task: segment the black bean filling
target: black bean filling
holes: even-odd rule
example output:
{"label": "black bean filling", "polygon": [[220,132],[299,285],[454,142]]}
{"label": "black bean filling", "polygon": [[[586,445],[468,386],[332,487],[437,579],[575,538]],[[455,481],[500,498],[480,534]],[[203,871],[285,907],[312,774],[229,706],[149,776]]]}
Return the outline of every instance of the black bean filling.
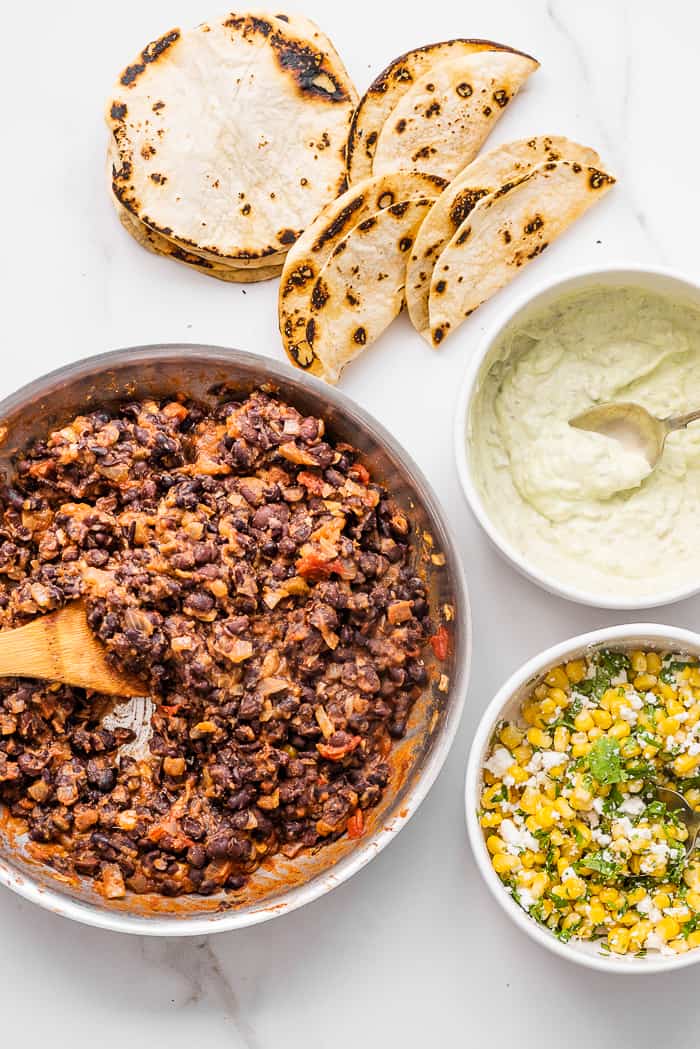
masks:
{"label": "black bean filling", "polygon": [[149,757],[139,760],[119,752],[133,733],[102,727],[102,718],[113,702],[67,686],[17,679],[0,680],[0,800],[28,829],[34,855],[66,874],[91,878],[106,896],[153,892],[169,896],[239,889],[264,859],[363,833],[365,811],[377,805],[389,778],[388,755],[428,677],[421,653],[432,630],[424,583],[417,573],[409,520],[380,485],[374,484],[351,446],[325,441],[323,420],[305,416],[260,390],[241,403],[227,403],[213,413],[192,402],[137,402],[79,417],[19,457],[12,482],[0,486],[0,628],[10,628],[80,597],[87,602],[89,623],[118,664],[142,675],[155,702]]}

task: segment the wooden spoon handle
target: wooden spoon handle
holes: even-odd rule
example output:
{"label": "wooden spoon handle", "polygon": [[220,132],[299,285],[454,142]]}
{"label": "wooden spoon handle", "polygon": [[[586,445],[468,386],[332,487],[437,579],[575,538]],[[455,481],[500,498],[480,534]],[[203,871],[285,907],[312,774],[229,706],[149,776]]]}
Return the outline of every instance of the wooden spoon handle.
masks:
{"label": "wooden spoon handle", "polygon": [[147,691],[146,685],[131,676],[115,670],[107,661],[102,647],[88,627],[84,606],[78,601],[56,612],[39,616],[31,622],[19,628],[0,632],[0,676],[14,676],[44,679],[87,688],[107,694],[127,697],[144,695]]}

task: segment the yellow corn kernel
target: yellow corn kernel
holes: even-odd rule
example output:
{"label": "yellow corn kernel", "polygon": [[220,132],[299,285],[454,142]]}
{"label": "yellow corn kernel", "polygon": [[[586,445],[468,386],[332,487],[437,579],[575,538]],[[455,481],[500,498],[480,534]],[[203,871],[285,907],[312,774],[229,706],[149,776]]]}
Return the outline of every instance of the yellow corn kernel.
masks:
{"label": "yellow corn kernel", "polygon": [[653,903],[659,910],[663,910],[666,908],[671,906],[671,901],[669,895],[664,892],[657,892],[653,897]]}
{"label": "yellow corn kernel", "polygon": [[561,877],[566,869],[570,866],[569,862],[567,858],[560,858],[556,864],[556,868],[559,875]]}
{"label": "yellow corn kernel", "polygon": [[532,882],[535,876],[535,871],[529,869],[525,869],[517,872],[516,878],[518,885],[528,887]]}
{"label": "yellow corn kernel", "polygon": [[513,779],[516,784],[523,783],[530,778],[530,774],[518,764],[513,764],[508,768],[507,773]]}
{"label": "yellow corn kernel", "polygon": [[700,893],[696,891],[689,891],[686,896],[686,901],[689,906],[695,911],[700,911]]}
{"label": "yellow corn kernel", "polygon": [[486,842],[488,851],[493,855],[497,853],[505,851],[505,842],[497,835],[490,835]]}
{"label": "yellow corn kernel", "polygon": [[639,902],[644,898],[646,894],[646,890],[641,886],[628,893],[627,898],[629,905],[635,905]]}
{"label": "yellow corn kernel", "polygon": [[602,709],[609,710],[612,702],[619,699],[619,694],[616,688],[608,688],[603,694],[600,700],[600,706]]}
{"label": "yellow corn kernel", "polygon": [[563,930],[571,930],[580,924],[581,919],[579,914],[575,912],[572,912],[565,917],[561,926]]}
{"label": "yellow corn kernel", "polygon": [[684,712],[684,706],[676,697],[672,697],[665,704],[667,712],[669,716],[675,716]]}
{"label": "yellow corn kernel", "polygon": [[587,732],[594,727],[595,722],[591,714],[588,710],[581,710],[574,720],[574,726],[578,732]]}
{"label": "yellow corn kernel", "polygon": [[681,924],[683,924],[691,919],[693,915],[691,909],[681,902],[677,901],[674,907],[674,918]]}
{"label": "yellow corn kernel", "polygon": [[568,801],[575,810],[585,811],[591,810],[593,798],[592,792],[581,786],[576,786],[572,791]]}
{"label": "yellow corn kernel", "polygon": [[680,722],[674,717],[669,717],[661,718],[658,724],[658,730],[664,737],[669,736],[673,736],[680,728]]}
{"label": "yellow corn kernel", "polygon": [[548,799],[553,800],[557,797],[557,789],[555,783],[549,779],[545,781],[545,782],[542,788],[542,792]]}
{"label": "yellow corn kernel", "polygon": [[522,716],[527,724],[533,726],[540,717],[539,703],[531,703],[533,702],[524,704],[522,711]]}
{"label": "yellow corn kernel", "polygon": [[524,735],[522,731],[513,724],[507,723],[502,729],[499,735],[499,739],[507,749],[511,750],[519,745],[523,741]]}
{"label": "yellow corn kernel", "polygon": [[665,942],[678,936],[681,927],[676,919],[671,917],[665,916],[656,923],[655,927],[655,931],[661,939]]}
{"label": "yellow corn kernel", "polygon": [[536,699],[540,700],[546,698],[548,691],[547,687],[543,682],[534,689],[534,695]]}
{"label": "yellow corn kernel", "polygon": [[532,748],[526,743],[522,743],[512,751],[513,756],[520,765],[523,766],[527,765],[531,759],[533,754]]}
{"label": "yellow corn kernel", "polygon": [[498,874],[502,874],[512,872],[518,865],[518,858],[504,853],[498,853],[493,856],[492,863],[494,869]]}
{"label": "yellow corn kernel", "polygon": [[503,817],[502,812],[494,811],[488,813],[484,813],[480,821],[482,827],[486,829],[497,827],[502,821]]}
{"label": "yellow corn kernel", "polygon": [[549,749],[552,744],[552,736],[536,727],[528,729],[527,736],[528,742],[534,746],[543,749]]}
{"label": "yellow corn kernel", "polygon": [[623,759],[629,759],[637,757],[642,753],[642,748],[633,737],[628,737],[622,741],[620,748]]}
{"label": "yellow corn kernel", "polygon": [[631,729],[629,723],[621,720],[615,722],[608,731],[607,735],[611,737],[620,740],[625,738],[630,735]]}
{"label": "yellow corn kernel", "polygon": [[592,719],[598,727],[606,731],[612,724],[612,718],[608,710],[602,709],[596,709],[591,712]]}
{"label": "yellow corn kernel", "polygon": [[661,697],[666,701],[677,698],[677,691],[672,686],[661,681],[658,686]]}
{"label": "yellow corn kernel", "polygon": [[530,815],[534,814],[537,806],[541,799],[540,793],[531,787],[526,787],[523,791],[519,802],[519,806],[526,814]]}
{"label": "yellow corn kernel", "polygon": [[653,652],[648,652],[646,658],[646,670],[651,674],[656,675],[660,672],[662,665],[661,659],[657,653]]}
{"label": "yellow corn kernel", "polygon": [[569,745],[570,737],[569,730],[563,726],[559,726],[554,730],[553,743],[553,749],[560,753],[564,753]]}
{"label": "yellow corn kernel", "polygon": [[700,687],[700,669],[696,668],[691,668],[689,678],[689,683],[695,688]]}
{"label": "yellow corn kernel", "polygon": [[646,673],[640,673],[634,679],[633,684],[635,689],[639,692],[645,692],[650,690],[657,684],[657,680],[656,676]]}
{"label": "yellow corn kernel", "polygon": [[566,879],[564,883],[565,897],[572,900],[577,899],[585,895],[586,889],[586,884],[582,878],[575,876]]}
{"label": "yellow corn kernel", "polygon": [[529,870],[535,866],[536,860],[536,853],[530,850],[524,850],[520,855],[520,860],[523,867]]}
{"label": "yellow corn kernel", "polygon": [[533,813],[533,815],[526,816],[525,825],[527,830],[534,834],[541,829]]}
{"label": "yellow corn kernel", "polygon": [[688,944],[686,940],[682,938],[678,938],[673,940],[669,942],[668,946],[672,949],[677,953],[686,953],[690,949]]}
{"label": "yellow corn kernel", "polygon": [[574,818],[575,813],[566,798],[562,796],[555,800],[555,807],[565,819],[570,820]]}
{"label": "yellow corn kernel", "polygon": [[591,829],[582,820],[576,820],[573,825],[582,848],[586,847],[592,839]]}
{"label": "yellow corn kernel", "polygon": [[652,922],[647,919],[641,919],[630,927],[630,948],[636,950],[641,949],[653,928]]}
{"label": "yellow corn kernel", "polygon": [[616,889],[606,887],[601,890],[599,894],[600,901],[608,907],[617,907],[619,895]]}
{"label": "yellow corn kernel", "polygon": [[618,923],[628,927],[634,926],[637,922],[637,918],[636,914],[632,911],[628,911],[622,915],[617,918]]}
{"label": "yellow corn kernel", "polygon": [[551,804],[547,802],[541,802],[535,809],[534,818],[542,829],[547,830],[551,830],[554,826],[558,814]]}
{"label": "yellow corn kernel", "polygon": [[579,743],[572,745],[571,752],[573,758],[578,758],[583,757],[589,753],[593,744],[587,741],[586,743]]}
{"label": "yellow corn kernel", "polygon": [[700,703],[694,703],[693,706],[687,708],[685,712],[685,720],[683,723],[686,729],[691,728],[695,725],[697,725],[700,720]]}
{"label": "yellow corn kernel", "polygon": [[556,687],[566,691],[569,687],[569,679],[563,667],[559,666],[559,667],[554,668],[545,676],[545,683],[551,687]]}
{"label": "yellow corn kernel", "polygon": [[591,901],[589,908],[589,918],[594,925],[598,925],[603,923],[607,915],[605,907],[601,904],[599,900]]}
{"label": "yellow corn kernel", "polygon": [[588,738],[589,742],[593,742],[604,734],[602,729],[596,726],[595,726],[588,731]]}
{"label": "yellow corn kernel", "polygon": [[552,845],[557,847],[555,850],[558,855],[558,847],[563,845],[565,839],[563,834],[558,828],[554,828],[550,834],[550,841]]}
{"label": "yellow corn kernel", "polygon": [[691,755],[687,753],[678,756],[672,763],[673,771],[679,776],[683,777],[696,768],[700,761],[700,755]]}
{"label": "yellow corn kernel", "polygon": [[690,949],[700,947],[700,931],[694,931],[689,934],[686,941]]}
{"label": "yellow corn kernel", "polygon": [[557,707],[567,707],[570,701],[569,697],[566,692],[559,688],[550,688],[548,692],[548,698],[554,702]]}
{"label": "yellow corn kernel", "polygon": [[549,719],[557,710],[557,704],[551,694],[550,695],[540,703],[540,711],[543,716]]}
{"label": "yellow corn kernel", "polygon": [[639,650],[634,650],[630,652],[630,660],[632,669],[637,673],[641,673],[647,671],[647,657],[645,653]]}
{"label": "yellow corn kernel", "polygon": [[629,929],[619,925],[612,928],[608,934],[608,946],[613,953],[623,954],[627,953],[629,947],[630,935]]}
{"label": "yellow corn kernel", "polygon": [[498,782],[486,788],[483,792],[481,798],[482,806],[487,809],[494,808],[500,804],[500,801],[493,801],[494,795],[499,794],[502,789],[502,784]]}
{"label": "yellow corn kernel", "polygon": [[576,684],[583,680],[586,674],[586,666],[584,660],[576,660],[568,662],[565,666],[565,672],[568,679],[571,683]]}
{"label": "yellow corn kernel", "polygon": [[538,872],[533,879],[530,888],[531,894],[537,898],[541,897],[547,889],[549,883],[549,879],[546,873],[542,872]]}
{"label": "yellow corn kernel", "polygon": [[649,760],[655,757],[658,753],[660,748],[657,746],[650,744],[646,744],[643,749],[642,754],[645,759]]}

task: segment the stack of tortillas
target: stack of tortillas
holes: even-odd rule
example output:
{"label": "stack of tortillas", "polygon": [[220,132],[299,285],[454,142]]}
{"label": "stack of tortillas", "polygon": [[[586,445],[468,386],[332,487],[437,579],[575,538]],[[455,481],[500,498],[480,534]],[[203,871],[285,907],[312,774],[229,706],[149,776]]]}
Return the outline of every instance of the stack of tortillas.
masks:
{"label": "stack of tortillas", "polygon": [[484,41],[455,40],[418,49],[397,59],[373,83],[354,112],[348,147],[349,190],[325,207],[288,254],[282,274],[279,303],[280,328],[285,349],[294,364],[334,383],[344,368],[382,333],[407,302],[412,323],[433,347],[441,344],[478,305],[503,286],[615,182],[601,170],[597,153],[562,138],[539,137],[504,146],[475,159],[498,117],[538,63],[527,55]]}
{"label": "stack of tortillas", "polygon": [[191,30],[173,29],[151,44],[123,71],[109,99],[107,120],[111,133],[109,152],[112,192],[123,225],[144,247],[227,281],[251,281],[278,275],[288,250],[326,203],[346,188],[345,158],[348,130],[358,96],[332,43],[314,24],[299,16],[231,12]]}

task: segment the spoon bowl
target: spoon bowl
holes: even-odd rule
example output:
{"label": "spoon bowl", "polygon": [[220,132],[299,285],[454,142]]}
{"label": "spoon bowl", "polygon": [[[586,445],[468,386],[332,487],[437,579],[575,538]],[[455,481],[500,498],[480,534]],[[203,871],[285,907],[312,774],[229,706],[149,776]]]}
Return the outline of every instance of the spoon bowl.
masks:
{"label": "spoon bowl", "polygon": [[665,804],[669,811],[675,813],[688,829],[688,837],[685,842],[686,850],[688,854],[694,850],[700,825],[700,814],[693,809],[682,794],[670,788],[659,787],[656,792],[658,800]]}
{"label": "spoon bowl", "polygon": [[668,434],[677,430],[685,428],[688,424],[700,418],[700,410],[664,419],[657,418],[640,405],[632,402],[613,402],[607,404],[599,405],[571,419],[569,425],[578,429],[595,432],[616,440],[628,451],[637,452],[645,458],[653,470],[661,457]]}

